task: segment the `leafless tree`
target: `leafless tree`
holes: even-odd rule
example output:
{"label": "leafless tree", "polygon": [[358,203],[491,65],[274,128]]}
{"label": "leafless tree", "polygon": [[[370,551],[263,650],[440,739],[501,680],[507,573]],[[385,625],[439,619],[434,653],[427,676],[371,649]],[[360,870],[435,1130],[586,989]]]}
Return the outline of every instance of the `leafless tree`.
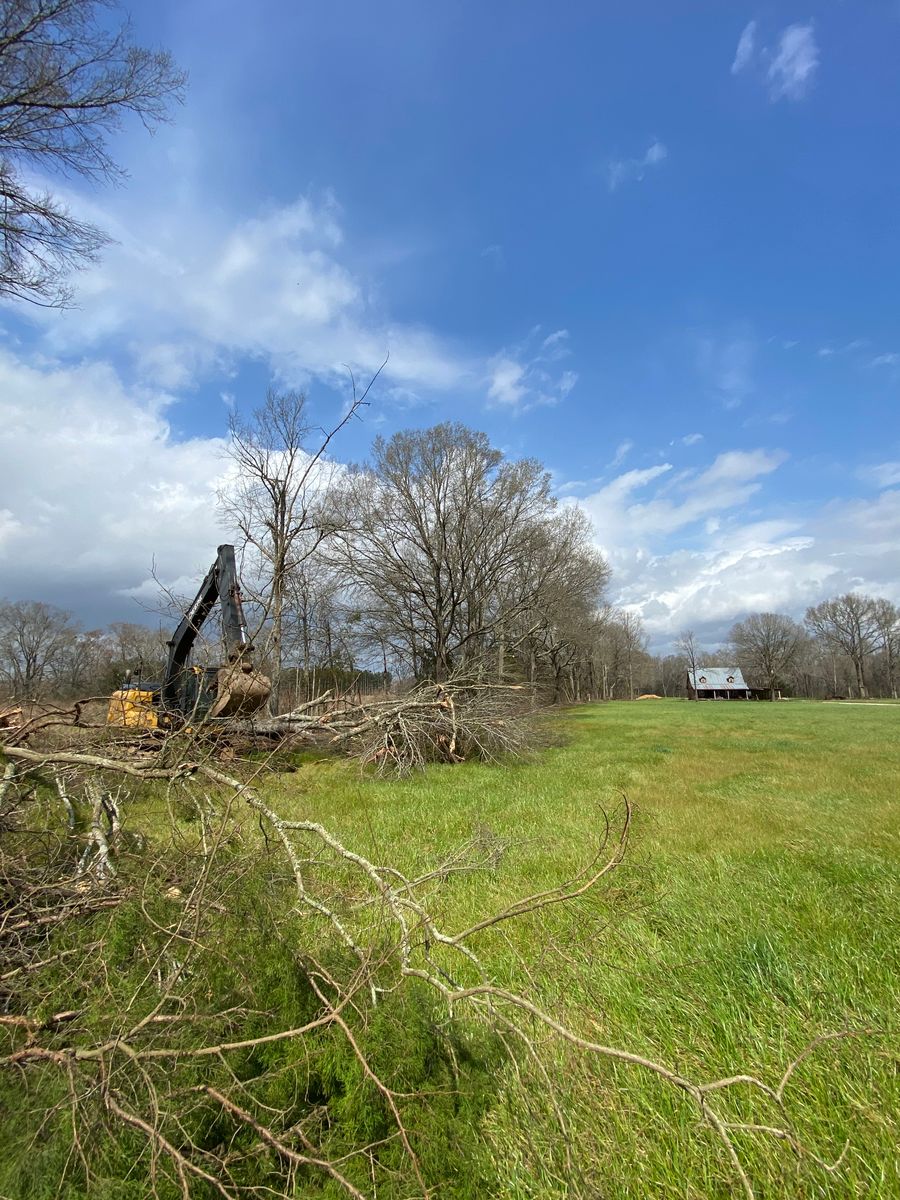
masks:
{"label": "leafless tree", "polygon": [[0,676],[5,678],[14,698],[32,700],[39,698],[45,685],[50,679],[66,651],[70,649],[79,632],[71,614],[48,604],[32,601],[0,603]]}
{"label": "leafless tree", "polygon": [[729,642],[740,665],[752,675],[763,681],[774,701],[778,681],[787,671],[793,662],[804,639],[804,629],[787,615],[764,612],[752,614],[732,627],[729,636]]}
{"label": "leafless tree", "polygon": [[807,627],[834,651],[845,654],[852,664],[855,674],[857,690],[860,698],[866,698],[868,694],[866,678],[866,662],[878,640],[879,632],[876,616],[875,601],[870,597],[857,593],[849,593],[843,596],[827,600],[817,606],[808,608],[805,617]]}
{"label": "leafless tree", "polygon": [[167,634],[163,629],[129,622],[114,622],[109,628],[107,639],[109,648],[111,673],[116,677],[129,670],[146,679],[161,678],[167,659]]}
{"label": "leafless tree", "polygon": [[652,672],[652,690],[666,697],[673,695],[682,695],[684,690],[685,663],[683,658],[677,654],[664,655],[653,658],[650,668]]}
{"label": "leafless tree", "polygon": [[307,561],[333,528],[333,517],[328,500],[334,467],[324,457],[332,440],[365,403],[369,387],[360,397],[355,394],[341,419],[330,431],[312,425],[305,395],[294,391],[280,392],[270,388],[262,405],[245,420],[238,412],[231,416],[229,454],[236,469],[236,481],[220,498],[225,521],[239,530],[245,550],[249,550],[261,580],[260,596],[271,630],[268,646],[274,698],[278,696],[278,681],[283,659],[283,634],[285,606],[290,576]]}
{"label": "leafless tree", "polygon": [[635,698],[635,669],[639,656],[646,652],[647,640],[640,615],[633,611],[623,609],[619,622],[625,649],[628,677],[629,700]]}
{"label": "leafless tree", "polygon": [[696,673],[699,667],[699,660],[701,652],[697,644],[694,632],[689,629],[681,632],[676,639],[675,646],[676,652],[686,660],[687,667],[696,683]]}
{"label": "leafless tree", "polygon": [[110,152],[109,139],[127,114],[136,115],[149,130],[168,118],[172,102],[181,101],[187,79],[165,51],[144,49],[133,43],[128,23],[111,30],[108,15],[116,6],[106,0],[4,0],[0,7],[0,293],[49,306],[64,306],[72,296],[66,279],[71,270],[94,259],[108,239],[98,227],[76,218],[52,192],[31,182],[26,171],[80,176],[93,181],[119,182],[125,174]]}
{"label": "leafless tree", "polygon": [[900,656],[900,610],[891,602],[883,598],[876,598],[873,603],[873,618],[876,629],[876,644],[882,652],[888,690],[892,699],[897,699],[896,667],[898,656]]}
{"label": "leafless tree", "polygon": [[635,678],[644,661],[646,640],[639,615],[608,605],[597,611],[590,630],[589,655],[591,681],[595,681],[601,698],[605,700],[633,698],[635,694]]}
{"label": "leafless tree", "polygon": [[592,654],[602,600],[610,575],[608,563],[591,543],[592,528],[583,511],[568,507],[533,529],[526,556],[506,581],[501,595],[505,617],[501,626],[503,636],[498,641],[498,659],[503,663],[504,649],[530,683],[542,685],[545,691],[552,687],[552,698],[576,700],[592,696],[595,690]]}
{"label": "leafless tree", "polygon": [[[449,422],[426,430],[400,432],[388,440],[376,439],[370,464],[353,472],[347,480],[342,521],[328,552],[349,581],[354,609],[374,640],[380,639],[409,663],[415,675],[443,680],[456,668],[501,646],[506,654],[514,625],[522,614],[538,605],[538,593],[553,568],[553,556],[543,553],[552,534],[556,506],[547,474],[535,460],[506,461],[483,434]],[[542,570],[526,570],[540,558]]]}

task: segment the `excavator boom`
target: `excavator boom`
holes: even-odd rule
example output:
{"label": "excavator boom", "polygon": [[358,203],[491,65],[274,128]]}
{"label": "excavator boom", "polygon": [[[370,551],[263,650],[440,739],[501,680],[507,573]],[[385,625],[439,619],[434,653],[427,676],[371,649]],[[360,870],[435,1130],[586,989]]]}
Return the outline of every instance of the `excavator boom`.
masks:
{"label": "excavator boom", "polygon": [[213,685],[214,701],[207,715],[213,717],[249,716],[266,706],[271,692],[270,681],[252,668],[253,646],[247,633],[233,546],[226,544],[218,547],[217,557],[169,643],[169,656],[162,688],[162,707],[169,711],[185,713],[185,685],[191,670],[187,664],[198,634],[216,603],[220,604],[227,663],[216,671]]}
{"label": "excavator boom", "polygon": [[[107,723],[153,729],[161,725],[168,727],[187,718],[223,718],[254,715],[267,705],[271,691],[270,679],[253,668],[253,647],[247,631],[235,561],[234,547],[226,544],[218,547],[217,555],[198,592],[168,643],[169,652],[162,685],[125,683],[111,698]],[[191,652],[203,626],[217,602],[220,606],[226,658],[224,666],[208,668],[190,665]]]}

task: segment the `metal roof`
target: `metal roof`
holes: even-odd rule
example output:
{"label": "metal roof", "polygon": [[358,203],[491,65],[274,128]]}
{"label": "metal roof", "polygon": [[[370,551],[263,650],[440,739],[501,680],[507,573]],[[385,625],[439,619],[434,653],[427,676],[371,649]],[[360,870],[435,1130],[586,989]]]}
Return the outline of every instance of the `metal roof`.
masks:
{"label": "metal roof", "polygon": [[697,667],[696,672],[689,670],[688,676],[691,687],[697,690],[718,690],[722,691],[735,690],[749,690],[740,669],[736,667]]}

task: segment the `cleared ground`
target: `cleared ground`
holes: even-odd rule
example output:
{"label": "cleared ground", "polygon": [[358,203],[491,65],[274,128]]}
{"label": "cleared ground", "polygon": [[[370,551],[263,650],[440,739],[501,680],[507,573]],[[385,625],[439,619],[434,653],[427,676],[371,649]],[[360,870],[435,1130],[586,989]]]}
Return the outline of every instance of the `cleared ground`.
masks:
{"label": "cleared ground", "polygon": [[[351,765],[308,758],[297,773],[266,785],[281,811],[320,819],[371,858],[419,873],[474,838],[474,852],[497,866],[435,883],[431,904],[448,929],[461,927],[518,896],[555,883],[591,855],[604,810],[614,815],[625,792],[637,810],[628,861],[607,887],[563,910],[482,934],[476,948],[500,985],[526,988],[583,1033],[656,1058],[700,1079],[749,1070],[775,1083],[786,1064],[815,1036],[847,1028],[872,1033],[824,1045],[798,1069],[786,1093],[802,1133],[826,1158],[851,1145],[837,1176],[794,1161],[783,1143],[744,1134],[740,1145],[761,1197],[900,1197],[896,1012],[900,995],[900,707],[802,703],[740,704],[645,701],[575,709],[560,720],[563,743],[518,766],[440,768],[398,784],[361,778]],[[585,1193],[608,1197],[703,1197],[739,1195],[727,1161],[687,1104],[640,1070],[581,1062],[540,1037],[549,1073],[501,1071],[484,1135],[499,1168],[498,1196],[561,1197],[576,1172]],[[561,1156],[546,1096],[553,1089],[569,1125],[572,1162]],[[765,1123],[773,1114],[735,1096],[735,1118]]]}

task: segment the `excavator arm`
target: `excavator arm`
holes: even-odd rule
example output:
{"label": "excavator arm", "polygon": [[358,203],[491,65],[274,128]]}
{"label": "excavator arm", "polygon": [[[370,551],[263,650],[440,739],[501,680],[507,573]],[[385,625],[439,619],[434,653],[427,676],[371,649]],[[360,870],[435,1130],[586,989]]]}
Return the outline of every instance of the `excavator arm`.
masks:
{"label": "excavator arm", "polygon": [[215,672],[215,699],[208,716],[247,715],[262,708],[268,700],[271,688],[268,678],[253,670],[252,661],[253,647],[247,633],[235,561],[234,546],[225,544],[218,547],[217,557],[207,574],[197,594],[168,643],[169,655],[161,692],[162,707],[169,712],[184,712],[185,679],[190,670],[188,663],[191,652],[203,625],[218,601],[221,609],[227,664]]}

